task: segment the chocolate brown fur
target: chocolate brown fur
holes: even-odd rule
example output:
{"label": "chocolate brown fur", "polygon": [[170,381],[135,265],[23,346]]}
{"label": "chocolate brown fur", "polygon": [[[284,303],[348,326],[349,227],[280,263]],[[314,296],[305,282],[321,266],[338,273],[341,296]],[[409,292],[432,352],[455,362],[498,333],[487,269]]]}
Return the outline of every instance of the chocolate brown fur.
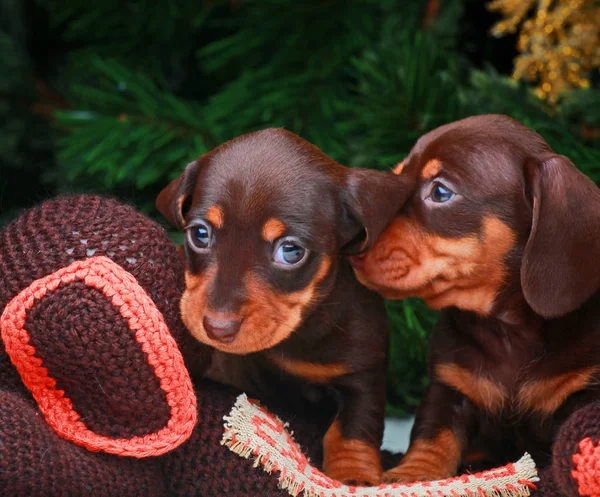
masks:
{"label": "chocolate brown fur", "polygon": [[[430,341],[430,383],[416,418],[408,460],[437,460],[435,467],[402,464],[387,474],[387,480],[436,479],[456,472],[474,450],[485,449],[492,463],[501,463],[529,451],[541,465],[549,458],[551,443],[558,427],[575,408],[600,397],[600,209],[600,190],[565,157],[555,154],[539,135],[506,116],[484,115],[442,126],[421,138],[397,172],[413,182],[413,196],[364,257],[352,259],[361,282],[393,299],[416,295],[442,311]],[[458,444],[446,437],[447,457],[440,461],[437,439],[452,432]],[[451,189],[456,195],[445,202],[433,202],[441,196],[436,181]]]}
{"label": "chocolate brown fur", "polygon": [[[183,175],[168,186],[156,201],[160,211],[182,230],[202,220],[211,222],[214,245],[204,253],[195,252],[189,232],[185,248],[187,289],[181,301],[182,318],[195,338],[216,348],[210,376],[264,396],[293,395],[289,385],[296,380],[333,388],[341,402],[336,420],[325,439],[325,471],[335,478],[347,481],[377,483],[381,476],[378,452],[383,433],[388,336],[387,320],[381,297],[357,283],[349,263],[339,256],[360,252],[369,246],[404,202],[399,194],[406,180],[391,174],[343,167],[300,138],[281,129],[268,129],[234,139],[190,164]],[[310,251],[307,259],[296,269],[274,265],[273,254],[282,238],[294,236]]]}

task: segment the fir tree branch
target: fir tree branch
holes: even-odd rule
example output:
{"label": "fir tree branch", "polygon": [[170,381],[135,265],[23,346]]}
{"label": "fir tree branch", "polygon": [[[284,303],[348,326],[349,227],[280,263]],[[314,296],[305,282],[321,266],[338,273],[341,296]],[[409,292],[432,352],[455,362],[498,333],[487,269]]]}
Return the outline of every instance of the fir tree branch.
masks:
{"label": "fir tree branch", "polygon": [[204,153],[216,144],[201,116],[202,112],[197,104],[180,99],[162,90],[147,76],[124,67],[119,62],[96,58],[91,60],[89,67],[93,76],[94,86],[78,84],[71,89],[72,109],[55,113],[58,127],[69,131],[60,140],[59,159],[68,179],[72,181],[84,174],[101,174],[107,187],[112,187],[125,181],[132,181],[140,188],[175,177],[189,160]]}

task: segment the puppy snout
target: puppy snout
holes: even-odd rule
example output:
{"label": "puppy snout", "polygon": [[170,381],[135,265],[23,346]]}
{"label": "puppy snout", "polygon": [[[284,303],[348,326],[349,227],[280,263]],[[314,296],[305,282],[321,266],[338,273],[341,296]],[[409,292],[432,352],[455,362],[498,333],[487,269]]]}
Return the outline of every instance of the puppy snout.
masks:
{"label": "puppy snout", "polygon": [[213,317],[205,316],[203,319],[203,326],[209,338],[220,342],[229,343],[234,340],[240,329],[242,320],[223,317]]}
{"label": "puppy snout", "polygon": [[351,265],[355,268],[361,270],[359,269],[364,269],[365,262],[364,261],[364,255],[359,255],[361,256],[350,256],[347,258]]}

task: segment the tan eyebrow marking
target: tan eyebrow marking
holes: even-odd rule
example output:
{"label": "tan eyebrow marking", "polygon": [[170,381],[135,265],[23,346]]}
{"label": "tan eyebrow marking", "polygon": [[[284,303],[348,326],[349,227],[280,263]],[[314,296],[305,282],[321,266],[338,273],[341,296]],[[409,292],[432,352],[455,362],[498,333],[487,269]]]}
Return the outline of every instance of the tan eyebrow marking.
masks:
{"label": "tan eyebrow marking", "polygon": [[405,166],[405,160],[404,160],[397,164],[393,170],[393,173],[399,175],[401,174]]}
{"label": "tan eyebrow marking", "polygon": [[207,212],[206,218],[216,229],[220,229],[223,225],[224,221],[224,214],[221,208],[215,205],[210,207]]}
{"label": "tan eyebrow marking", "polygon": [[430,159],[426,164],[421,172],[421,176],[426,179],[430,179],[436,176],[440,172],[441,168],[441,162],[437,159]]}
{"label": "tan eyebrow marking", "polygon": [[280,220],[276,218],[269,218],[263,226],[262,231],[262,236],[265,241],[271,242],[283,235],[285,231],[286,227],[284,223]]}

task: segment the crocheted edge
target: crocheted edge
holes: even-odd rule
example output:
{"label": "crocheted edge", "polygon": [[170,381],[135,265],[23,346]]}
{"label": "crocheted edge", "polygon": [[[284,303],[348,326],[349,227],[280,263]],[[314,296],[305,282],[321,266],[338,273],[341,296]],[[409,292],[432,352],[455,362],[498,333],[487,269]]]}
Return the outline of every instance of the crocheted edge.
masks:
{"label": "crocheted edge", "polygon": [[[30,390],[49,424],[61,436],[92,451],[102,451],[123,456],[144,457],[161,455],[175,448],[189,438],[197,421],[196,398],[190,377],[176,343],[170,333],[162,315],[148,295],[132,275],[107,257],[99,256],[76,262],[34,282],[12,299],[0,317],[1,334],[7,353],[26,386]],[[28,311],[49,292],[55,290],[59,285],[70,283],[80,279],[87,285],[101,291],[119,311],[128,324],[159,380],[161,389],[165,392],[171,415],[167,425],[156,433],[128,438],[111,438],[94,433],[85,426],[64,391],[56,389],[56,381],[50,377],[41,359],[35,356],[36,350],[30,343],[29,333],[24,327]]]}
{"label": "crocheted edge", "polygon": [[535,489],[535,482],[539,481],[535,464],[530,455],[526,453],[520,460],[515,463],[491,470],[433,482],[418,482],[407,484],[389,484],[376,487],[352,487],[331,479],[312,466],[293,439],[293,434],[287,431],[288,425],[242,394],[238,398],[230,414],[224,417],[225,429],[221,444],[226,446],[233,452],[244,458],[254,457],[254,467],[262,466],[263,470],[269,473],[273,471],[278,472],[279,486],[295,497],[301,494],[305,497],[522,497],[530,495],[531,489]]}
{"label": "crocheted edge", "polygon": [[575,468],[570,472],[578,485],[578,494],[593,497],[600,497],[600,476],[598,473],[598,468],[600,465],[600,444],[594,444],[590,437],[586,437],[578,443],[579,451],[573,455],[572,458]]}

